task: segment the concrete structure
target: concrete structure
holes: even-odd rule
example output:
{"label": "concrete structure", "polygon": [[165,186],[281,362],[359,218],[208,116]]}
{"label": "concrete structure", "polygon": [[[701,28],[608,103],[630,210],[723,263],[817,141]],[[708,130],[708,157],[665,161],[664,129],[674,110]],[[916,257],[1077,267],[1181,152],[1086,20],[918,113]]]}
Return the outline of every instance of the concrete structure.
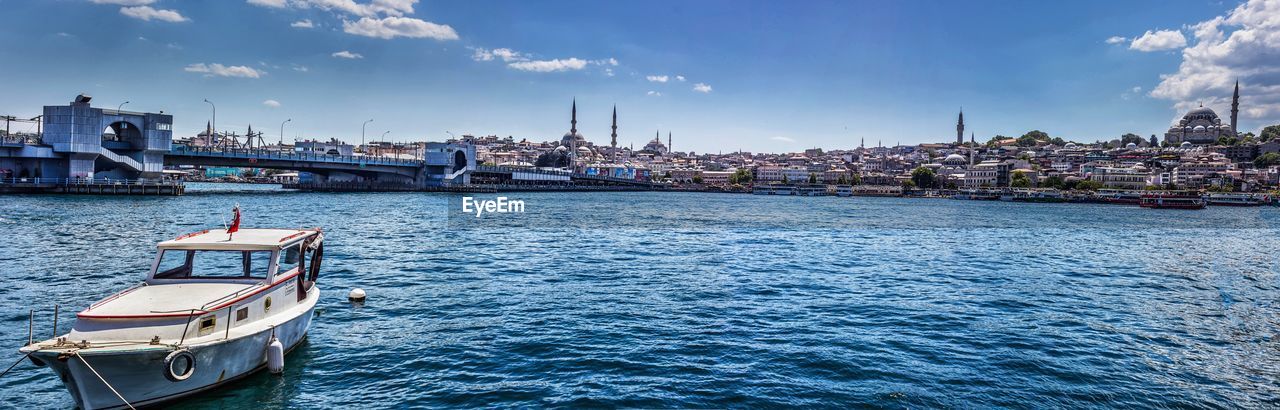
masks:
{"label": "concrete structure", "polygon": [[[162,175],[164,154],[169,150],[172,138],[172,115],[100,109],[90,106],[91,96],[79,95],[71,104],[64,106],[45,106],[43,111],[44,131],[42,139],[52,155],[46,157],[43,152],[36,156],[57,160],[40,162],[38,174],[45,178],[129,179],[159,179]],[[14,164],[17,168],[30,168],[30,162],[24,165]],[[36,151],[43,151],[43,147],[32,147]]]}

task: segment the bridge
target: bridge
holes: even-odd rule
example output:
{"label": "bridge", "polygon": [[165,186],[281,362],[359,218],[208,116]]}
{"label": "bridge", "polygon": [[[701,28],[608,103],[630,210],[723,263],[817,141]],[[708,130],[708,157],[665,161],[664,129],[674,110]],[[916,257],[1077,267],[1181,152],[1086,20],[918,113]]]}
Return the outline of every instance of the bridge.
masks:
{"label": "bridge", "polygon": [[187,165],[218,167],[257,168],[290,170],[328,176],[341,173],[358,176],[366,180],[384,180],[393,176],[397,176],[406,181],[416,179],[427,163],[422,160],[408,160],[382,157],[329,155],[313,153],[284,151],[262,148],[228,149],[175,145],[164,157],[164,164],[172,166]]}
{"label": "bridge", "polygon": [[[80,95],[67,106],[44,106],[43,131],[37,138],[15,138],[6,134],[0,142],[0,183],[21,184],[27,181],[45,181],[41,186],[50,185],[48,181],[61,181],[61,186],[119,186],[122,180],[137,186],[163,181],[164,166],[183,166],[261,168],[298,171],[302,176],[298,188],[324,190],[473,190],[487,192],[495,190],[650,189],[655,188],[648,180],[562,171],[477,165],[475,147],[469,144],[427,143],[420,145],[418,158],[410,159],[351,154],[350,145],[344,145],[347,155],[341,150],[315,148],[314,141],[289,148],[247,144],[211,144],[211,139],[175,145],[172,138],[172,116],[167,114],[134,112],[97,108],[90,106],[91,97]],[[161,192],[143,189],[139,192]]]}

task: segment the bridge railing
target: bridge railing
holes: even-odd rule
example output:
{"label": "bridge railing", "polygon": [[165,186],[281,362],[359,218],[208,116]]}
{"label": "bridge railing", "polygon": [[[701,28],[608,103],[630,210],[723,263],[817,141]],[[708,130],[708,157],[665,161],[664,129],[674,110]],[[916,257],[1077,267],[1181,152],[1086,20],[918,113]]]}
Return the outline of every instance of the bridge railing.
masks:
{"label": "bridge railing", "polygon": [[247,148],[199,147],[183,145],[173,145],[170,152],[174,154],[215,157],[225,157],[290,160],[335,163],[404,166],[421,166],[422,160],[410,160],[373,156],[354,156],[330,155],[319,153],[283,151],[261,148]]}
{"label": "bridge railing", "polygon": [[38,145],[43,143],[39,136],[25,135],[5,135],[0,137],[0,144],[9,145]]}
{"label": "bridge railing", "polygon": [[133,185],[160,186],[174,186],[183,185],[183,181],[172,180],[150,179],[117,179],[95,178],[23,178],[9,177],[7,178],[0,178],[0,185],[114,185],[118,186]]}

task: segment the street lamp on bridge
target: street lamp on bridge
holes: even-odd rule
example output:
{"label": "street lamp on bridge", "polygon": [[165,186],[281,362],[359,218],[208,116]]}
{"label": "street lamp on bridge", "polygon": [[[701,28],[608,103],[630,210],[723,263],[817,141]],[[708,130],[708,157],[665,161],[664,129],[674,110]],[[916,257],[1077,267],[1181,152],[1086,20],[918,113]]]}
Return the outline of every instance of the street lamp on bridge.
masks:
{"label": "street lamp on bridge", "polygon": [[286,123],[291,122],[291,118],[287,119],[281,123],[280,130],[280,137],[279,146],[283,148],[283,130]]}
{"label": "street lamp on bridge", "polygon": [[365,131],[367,124],[374,121],[373,119],[369,119],[362,124],[362,136],[360,148],[361,148],[361,152],[363,153],[365,149]]}
{"label": "street lamp on bridge", "polygon": [[130,103],[130,101],[127,101],[120,103],[117,108],[117,115],[121,112],[123,105]]}
{"label": "street lamp on bridge", "polygon": [[212,134],[216,134],[216,105],[212,102],[207,99],[202,100],[211,106],[212,110],[212,117],[211,126],[209,131],[211,135],[206,135],[206,146],[211,145],[213,136]]}

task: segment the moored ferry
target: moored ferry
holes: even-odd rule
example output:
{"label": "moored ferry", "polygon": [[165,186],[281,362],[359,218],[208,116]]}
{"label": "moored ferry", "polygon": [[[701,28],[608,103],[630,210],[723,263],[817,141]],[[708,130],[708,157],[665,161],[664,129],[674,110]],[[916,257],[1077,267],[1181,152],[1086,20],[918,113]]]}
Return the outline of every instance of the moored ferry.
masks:
{"label": "moored ferry", "polygon": [[1179,193],[1151,193],[1142,195],[1139,204],[1143,208],[1189,209],[1203,209],[1206,203],[1205,199],[1199,195],[1195,194]]}
{"label": "moored ferry", "polygon": [[48,367],[61,378],[79,409],[117,409],[156,405],[210,389],[243,378],[265,367],[282,370],[284,354],[298,345],[306,336],[320,292],[316,284],[323,253],[321,230],[273,229],[238,229],[238,219],[227,229],[201,231],[161,243],[145,281],[100,300],[78,313],[72,331],[48,340],[32,342],[20,349],[35,364]]}
{"label": "moored ferry", "polygon": [[1051,203],[1067,202],[1069,200],[1060,191],[1054,190],[1036,190],[1032,191],[1020,191],[1015,194],[1012,200],[1016,202]]}
{"label": "moored ferry", "polygon": [[952,199],[963,200],[996,200],[1000,199],[1000,195],[996,191],[982,190],[969,189],[967,190],[961,190],[952,196]]}
{"label": "moored ferry", "polygon": [[1105,203],[1113,204],[1132,205],[1139,205],[1142,200],[1143,194],[1136,191],[1112,190],[1100,190],[1095,195],[1096,198]]}
{"label": "moored ferry", "polygon": [[1206,196],[1207,205],[1220,206],[1242,206],[1244,207],[1265,205],[1270,202],[1270,198],[1256,196],[1251,194],[1243,193],[1213,193]]}

